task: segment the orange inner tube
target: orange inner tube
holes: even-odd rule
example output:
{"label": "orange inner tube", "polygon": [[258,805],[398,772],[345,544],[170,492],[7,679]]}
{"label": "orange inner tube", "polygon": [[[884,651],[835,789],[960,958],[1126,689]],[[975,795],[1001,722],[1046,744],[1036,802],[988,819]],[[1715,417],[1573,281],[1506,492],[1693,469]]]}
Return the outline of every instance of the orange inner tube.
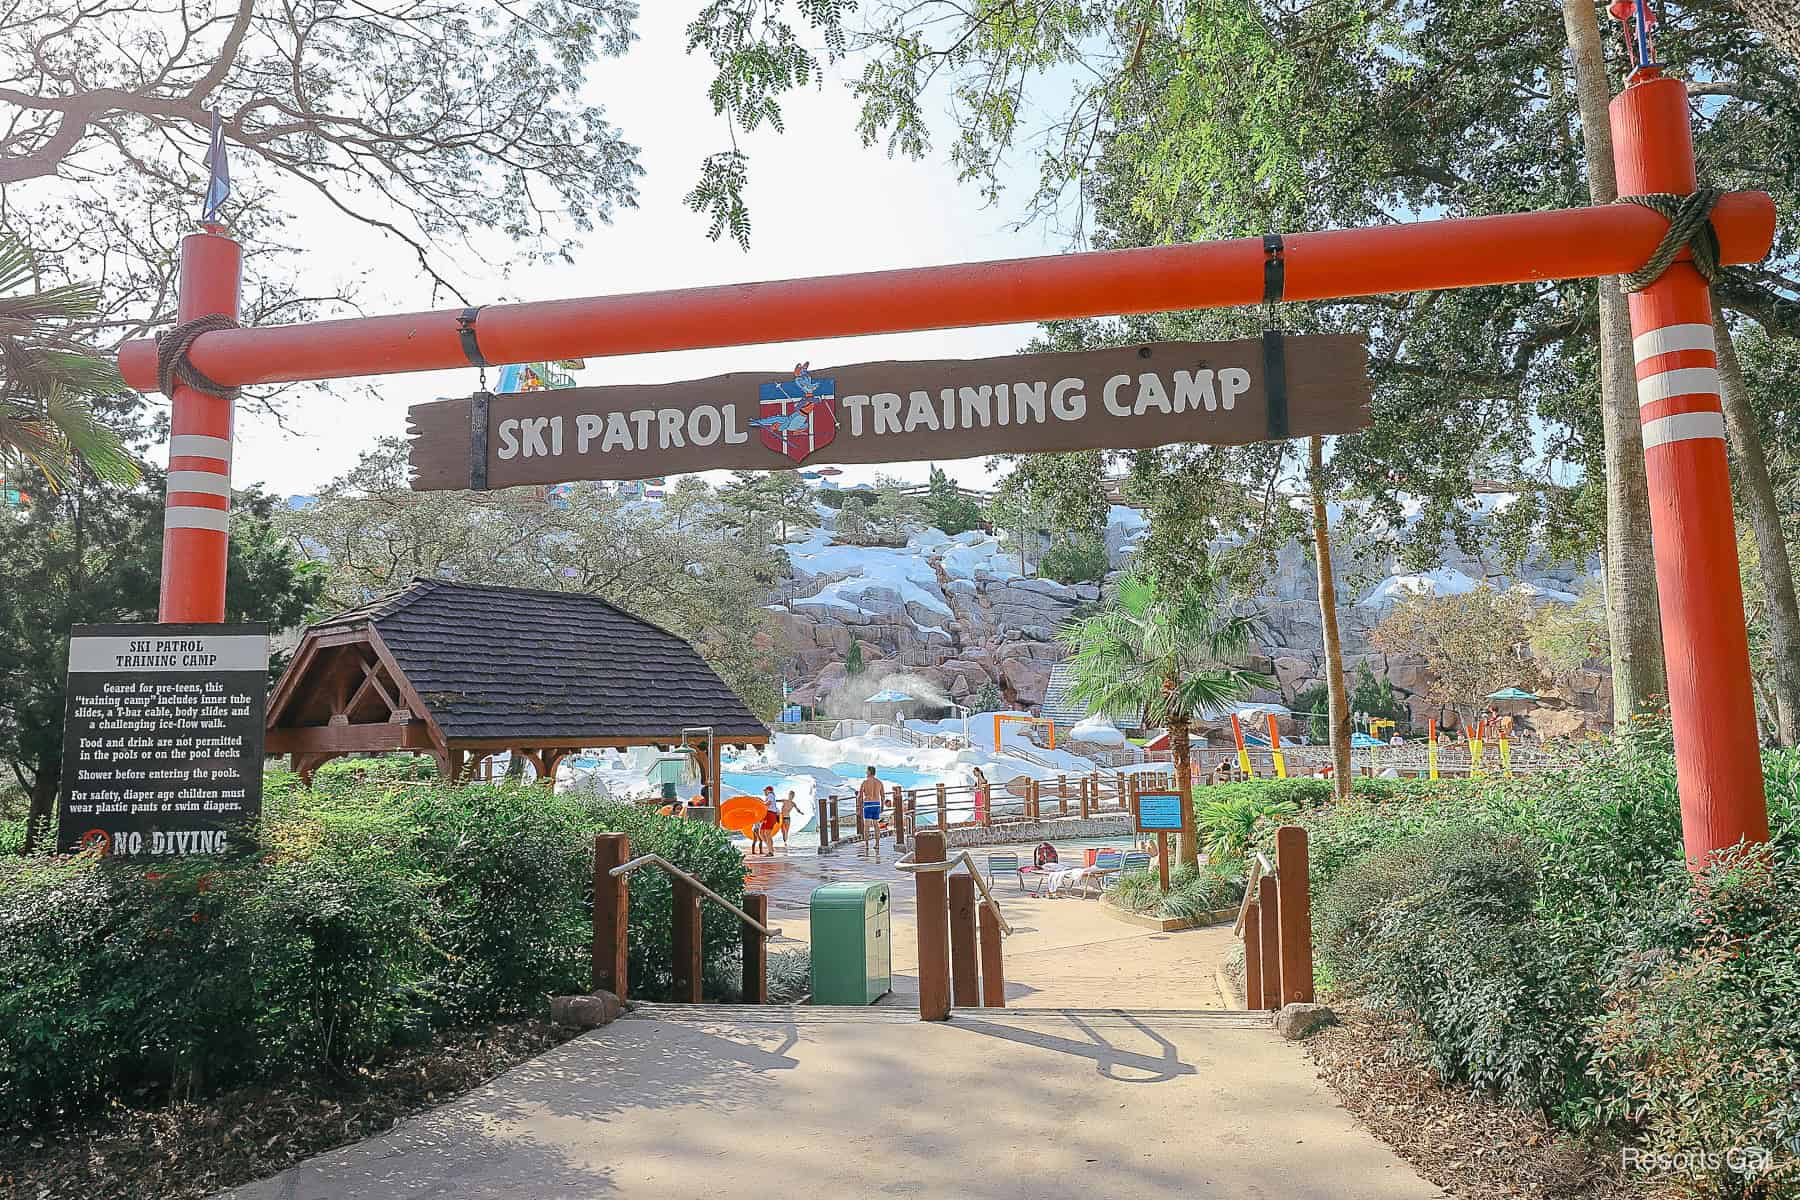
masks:
{"label": "orange inner tube", "polygon": [[747,834],[763,820],[766,808],[761,798],[747,795],[727,797],[720,809],[719,822],[722,827],[732,831]]}

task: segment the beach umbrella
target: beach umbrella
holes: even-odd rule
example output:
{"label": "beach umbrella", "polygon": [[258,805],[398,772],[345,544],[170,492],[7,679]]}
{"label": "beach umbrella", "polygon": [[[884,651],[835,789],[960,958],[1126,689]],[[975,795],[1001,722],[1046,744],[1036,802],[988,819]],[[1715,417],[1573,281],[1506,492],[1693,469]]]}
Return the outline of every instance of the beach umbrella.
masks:
{"label": "beach umbrella", "polygon": [[1490,701],[1535,701],[1539,699],[1538,695],[1510,686],[1487,696]]}

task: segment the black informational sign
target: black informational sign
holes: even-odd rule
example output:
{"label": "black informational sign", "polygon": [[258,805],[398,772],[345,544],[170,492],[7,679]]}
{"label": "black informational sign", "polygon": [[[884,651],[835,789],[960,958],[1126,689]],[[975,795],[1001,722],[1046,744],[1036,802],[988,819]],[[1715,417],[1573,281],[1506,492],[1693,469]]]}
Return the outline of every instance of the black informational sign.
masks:
{"label": "black informational sign", "polygon": [[76,626],[71,629],[59,846],[65,852],[97,845],[113,855],[163,857],[220,852],[230,828],[260,815],[265,711],[269,655],[266,625],[122,624]]}

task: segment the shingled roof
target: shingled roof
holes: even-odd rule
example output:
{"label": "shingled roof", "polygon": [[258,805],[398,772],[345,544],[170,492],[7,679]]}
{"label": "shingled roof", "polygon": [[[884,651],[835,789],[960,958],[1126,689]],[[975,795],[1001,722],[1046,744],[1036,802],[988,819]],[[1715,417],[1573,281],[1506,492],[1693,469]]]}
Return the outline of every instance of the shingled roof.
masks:
{"label": "shingled roof", "polygon": [[446,739],[516,739],[523,743],[588,738],[674,740],[684,727],[712,726],[722,741],[735,736],[767,738],[768,729],[686,641],[593,595],[484,585],[418,578],[406,588],[330,618],[309,633],[373,626]]}

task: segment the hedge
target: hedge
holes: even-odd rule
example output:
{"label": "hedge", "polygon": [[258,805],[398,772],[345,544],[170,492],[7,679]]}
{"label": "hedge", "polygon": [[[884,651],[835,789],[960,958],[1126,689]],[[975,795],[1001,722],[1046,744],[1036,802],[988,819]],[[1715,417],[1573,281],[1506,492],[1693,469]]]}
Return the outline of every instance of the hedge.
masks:
{"label": "hedge", "polygon": [[[743,860],[722,831],[519,783],[446,788],[408,766],[333,763],[308,790],[287,772],[270,773],[261,825],[219,858],[151,862],[96,858],[14,857],[0,869],[0,1062],[0,1110],[32,1122],[52,1121],[109,1098],[151,1099],[218,1087],[285,1070],[348,1071],[394,1045],[426,1038],[435,1029],[541,1010],[549,995],[585,990],[589,983],[592,834],[610,830],[630,833],[634,850],[658,852],[734,901],[743,896]],[[670,988],[670,888],[660,871],[633,876],[630,927],[632,994],[657,998]],[[734,918],[708,910],[704,951],[712,977],[739,943]]]}
{"label": "hedge", "polygon": [[[1666,722],[1647,720],[1571,769],[1517,778],[1452,781],[1312,808],[1294,818],[1309,829],[1317,967],[1323,983],[1414,1021],[1442,1078],[1481,1088],[1571,1129],[1611,1128],[1690,1166],[1687,1182],[1702,1194],[1737,1197],[1778,1196],[1800,1169],[1800,852],[1794,839],[1800,756],[1789,751],[1764,757],[1775,844],[1726,855],[1697,880],[1685,867],[1671,743]],[[1734,1146],[1765,1147],[1768,1169],[1748,1173],[1698,1153]],[[1264,825],[1258,843],[1270,847],[1274,830]]]}

